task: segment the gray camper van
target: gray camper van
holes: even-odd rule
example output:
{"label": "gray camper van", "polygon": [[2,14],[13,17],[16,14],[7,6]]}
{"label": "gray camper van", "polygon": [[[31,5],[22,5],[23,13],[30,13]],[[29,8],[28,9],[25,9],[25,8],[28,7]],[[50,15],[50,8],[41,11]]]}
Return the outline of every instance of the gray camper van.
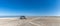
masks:
{"label": "gray camper van", "polygon": [[26,19],[26,17],[24,16],[20,16],[20,19]]}

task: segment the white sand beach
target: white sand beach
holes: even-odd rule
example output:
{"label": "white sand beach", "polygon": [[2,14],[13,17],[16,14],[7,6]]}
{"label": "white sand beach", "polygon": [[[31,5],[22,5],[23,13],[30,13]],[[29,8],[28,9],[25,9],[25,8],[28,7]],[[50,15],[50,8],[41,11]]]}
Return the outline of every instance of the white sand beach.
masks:
{"label": "white sand beach", "polygon": [[53,17],[49,18],[51,17],[47,18],[49,17],[44,18],[40,17],[42,18],[38,17],[35,17],[37,18],[28,18],[24,20],[25,19],[22,20],[18,18],[0,18],[0,26],[60,26],[60,18],[59,17],[55,18],[54,17],[52,18]]}

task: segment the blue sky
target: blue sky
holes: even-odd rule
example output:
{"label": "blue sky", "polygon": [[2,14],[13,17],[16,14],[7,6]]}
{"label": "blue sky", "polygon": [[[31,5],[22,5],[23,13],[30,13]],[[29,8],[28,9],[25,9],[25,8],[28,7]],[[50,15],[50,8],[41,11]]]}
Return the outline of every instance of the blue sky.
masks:
{"label": "blue sky", "polygon": [[32,16],[59,16],[60,14],[59,8],[60,10],[60,5],[58,4],[60,4],[59,0],[0,0],[0,16],[14,16],[19,15]]}

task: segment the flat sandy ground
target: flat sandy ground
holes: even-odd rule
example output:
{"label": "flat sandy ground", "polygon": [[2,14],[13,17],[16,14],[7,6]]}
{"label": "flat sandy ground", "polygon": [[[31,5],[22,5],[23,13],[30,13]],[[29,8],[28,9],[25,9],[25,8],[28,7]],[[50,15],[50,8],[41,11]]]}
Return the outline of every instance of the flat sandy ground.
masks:
{"label": "flat sandy ground", "polygon": [[0,26],[60,26],[60,18],[29,18],[21,20],[22,19],[16,18],[0,18]]}

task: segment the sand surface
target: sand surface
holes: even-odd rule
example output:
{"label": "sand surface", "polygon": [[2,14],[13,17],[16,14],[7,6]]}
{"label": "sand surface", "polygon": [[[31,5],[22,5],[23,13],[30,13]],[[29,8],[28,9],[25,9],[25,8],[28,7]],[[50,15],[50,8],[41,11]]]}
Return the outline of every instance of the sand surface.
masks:
{"label": "sand surface", "polygon": [[24,20],[23,18],[23,20],[15,18],[0,18],[0,26],[60,26],[60,18],[28,18]]}

